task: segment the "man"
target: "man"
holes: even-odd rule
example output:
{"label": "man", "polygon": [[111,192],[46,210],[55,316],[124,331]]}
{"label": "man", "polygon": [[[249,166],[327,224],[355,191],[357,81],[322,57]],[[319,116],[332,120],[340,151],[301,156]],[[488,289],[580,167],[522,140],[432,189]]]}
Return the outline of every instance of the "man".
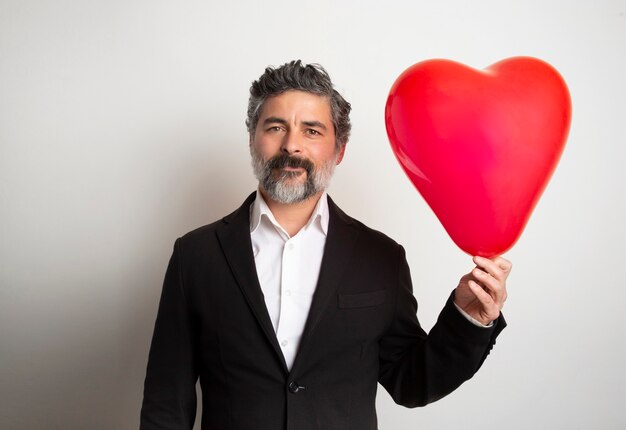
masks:
{"label": "man", "polygon": [[392,240],[344,214],[325,193],[335,167],[342,160],[350,129],[350,105],[340,96],[322,67],[293,62],[276,69],[269,68],[252,86],[247,119],[253,168],[260,185],[238,210],[220,220],[177,239],[166,275],[148,362],[140,429],[192,429],[196,408],[195,383],[200,378],[203,408],[202,429],[289,429],[358,430],[377,429],[375,398],[378,381],[397,403],[410,407],[421,406],[445,396],[478,370],[505,324],[500,312],[506,296],[505,282],[512,265],[504,259],[473,258],[477,268],[463,277],[427,336],[416,319],[416,305],[403,248]]}

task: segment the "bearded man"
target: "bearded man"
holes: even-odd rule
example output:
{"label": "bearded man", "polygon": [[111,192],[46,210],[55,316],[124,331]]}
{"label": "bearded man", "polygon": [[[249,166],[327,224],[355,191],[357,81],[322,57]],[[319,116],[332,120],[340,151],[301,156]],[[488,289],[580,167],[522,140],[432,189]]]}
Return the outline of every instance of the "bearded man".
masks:
{"label": "bearded man", "polygon": [[196,410],[196,381],[200,380],[202,396],[202,430],[271,430],[366,430],[378,428],[374,401],[379,382],[398,404],[413,408],[438,400],[472,377],[485,360],[505,322],[500,312],[507,295],[505,284],[512,265],[505,258],[472,258],[477,267],[461,279],[428,335],[418,324],[409,271],[402,246],[343,213],[325,192],[334,170],[343,158],[350,131],[350,105],[336,90],[322,66],[294,61],[277,68],[268,68],[251,87],[247,122],[252,165],[260,186],[236,211],[218,221],[195,230],[177,240],[166,274],[148,362],[140,429],[192,429]]}

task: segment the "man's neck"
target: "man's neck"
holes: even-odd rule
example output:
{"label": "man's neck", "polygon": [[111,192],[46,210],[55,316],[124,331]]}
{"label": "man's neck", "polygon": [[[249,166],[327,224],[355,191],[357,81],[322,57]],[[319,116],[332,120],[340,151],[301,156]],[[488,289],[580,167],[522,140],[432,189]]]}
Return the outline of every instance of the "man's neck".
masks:
{"label": "man's neck", "polygon": [[319,192],[308,199],[299,203],[287,204],[278,202],[270,198],[264,190],[259,189],[269,209],[280,226],[292,237],[296,235],[308,222],[323,192]]}

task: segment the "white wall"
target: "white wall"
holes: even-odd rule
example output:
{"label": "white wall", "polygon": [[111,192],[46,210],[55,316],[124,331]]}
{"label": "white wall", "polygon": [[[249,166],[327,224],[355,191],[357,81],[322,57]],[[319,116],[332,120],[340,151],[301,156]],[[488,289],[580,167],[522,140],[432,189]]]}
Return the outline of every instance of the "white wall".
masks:
{"label": "white wall", "polygon": [[481,372],[452,395],[426,408],[411,411],[394,405],[382,390],[378,402],[381,429],[616,429],[625,427],[626,372],[624,263],[626,172],[626,1],[387,1],[319,1],[311,2],[94,0],[0,0],[0,429],[136,429],[149,342],[165,267],[175,238],[232,210],[255,186],[249,163],[244,119],[249,85],[269,64],[278,65],[295,58],[323,64],[353,107],[353,135],[330,192],[346,211],[402,242],[407,249],[423,324],[429,328],[459,276],[473,267],[468,257],[458,250],[399,168],[386,139],[383,114],[387,91],[399,73],[415,62],[434,57],[449,58],[480,68],[512,55],[532,55],[548,61],[564,75],[573,96],[573,121],[569,141],[559,166],[518,245],[507,254],[514,264],[505,311],[509,324]]}

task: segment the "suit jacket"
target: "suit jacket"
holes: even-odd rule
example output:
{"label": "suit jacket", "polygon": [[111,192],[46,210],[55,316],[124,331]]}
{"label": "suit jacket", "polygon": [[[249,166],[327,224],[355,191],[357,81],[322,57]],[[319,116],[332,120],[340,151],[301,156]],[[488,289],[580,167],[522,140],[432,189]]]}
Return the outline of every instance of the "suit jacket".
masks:
{"label": "suit jacket", "polygon": [[379,381],[397,403],[410,407],[425,405],[448,394],[478,370],[505,324],[502,317],[489,329],[474,326],[459,313],[449,299],[428,336],[416,319],[417,303],[413,296],[409,271],[403,248],[388,237],[347,216],[329,199],[329,228],[318,282],[296,359],[290,372],[286,365],[269,317],[256,273],[249,229],[249,208],[254,199],[253,193],[239,209],[219,221],[190,232],[177,240],[166,274],[149,356],[141,417],[141,430],[192,429],[196,408],[196,382],[199,376],[202,393],[202,430],[309,430],[361,430],[376,429],[375,395]]}

